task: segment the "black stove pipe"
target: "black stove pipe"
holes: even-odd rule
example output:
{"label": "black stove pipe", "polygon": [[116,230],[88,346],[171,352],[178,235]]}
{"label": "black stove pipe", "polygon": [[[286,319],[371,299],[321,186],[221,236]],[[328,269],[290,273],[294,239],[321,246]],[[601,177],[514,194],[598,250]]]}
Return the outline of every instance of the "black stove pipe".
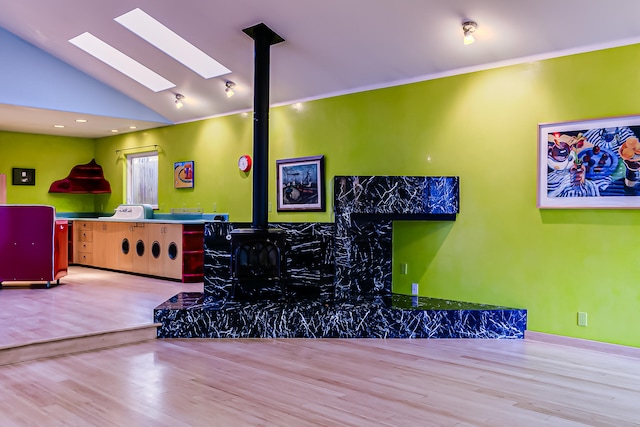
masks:
{"label": "black stove pipe", "polygon": [[270,46],[284,41],[284,39],[270,29],[263,23],[244,29],[242,31],[255,40],[254,75],[254,118],[253,141],[253,186],[252,229],[267,229],[268,225],[268,173],[269,163],[268,159],[269,147],[269,129],[268,125],[269,115],[270,53]]}

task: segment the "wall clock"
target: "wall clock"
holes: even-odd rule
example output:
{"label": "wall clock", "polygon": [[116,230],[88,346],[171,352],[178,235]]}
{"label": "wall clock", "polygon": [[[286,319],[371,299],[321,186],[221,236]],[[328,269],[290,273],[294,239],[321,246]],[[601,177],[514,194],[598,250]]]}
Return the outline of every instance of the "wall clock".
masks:
{"label": "wall clock", "polygon": [[238,168],[243,172],[248,172],[251,170],[252,164],[252,160],[250,156],[248,155],[243,155],[239,158],[238,163]]}

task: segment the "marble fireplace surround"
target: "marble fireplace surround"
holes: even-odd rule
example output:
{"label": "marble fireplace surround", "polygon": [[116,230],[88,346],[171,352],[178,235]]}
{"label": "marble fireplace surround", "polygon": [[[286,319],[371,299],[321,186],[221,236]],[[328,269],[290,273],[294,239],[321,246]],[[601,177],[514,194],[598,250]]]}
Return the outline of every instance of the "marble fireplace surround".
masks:
{"label": "marble fireplace surround", "polygon": [[276,223],[268,226],[285,230],[288,249],[287,264],[289,279],[286,288],[278,286],[255,289],[233,289],[230,272],[230,251],[229,234],[232,229],[251,226],[243,223],[213,222],[205,223],[205,272],[204,293],[180,293],[154,309],[154,320],[162,325],[158,328],[158,338],[282,337],[409,338],[523,338],[526,327],[526,310],[421,297],[394,295],[391,290],[392,225],[394,220],[430,220],[453,221],[459,210],[459,182],[457,177],[336,176],[334,180],[334,201],[335,223]]}

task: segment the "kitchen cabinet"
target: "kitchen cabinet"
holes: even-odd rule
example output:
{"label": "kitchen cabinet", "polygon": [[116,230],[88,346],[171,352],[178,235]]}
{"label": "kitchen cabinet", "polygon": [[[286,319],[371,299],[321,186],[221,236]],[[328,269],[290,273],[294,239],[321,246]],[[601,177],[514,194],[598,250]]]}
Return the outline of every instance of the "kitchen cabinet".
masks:
{"label": "kitchen cabinet", "polygon": [[183,242],[182,249],[182,262],[183,266],[182,279],[183,282],[197,282],[203,280],[204,262],[204,229],[203,225],[185,224],[182,231]]}
{"label": "kitchen cabinet", "polygon": [[150,224],[149,231],[149,243],[151,244],[149,260],[149,274],[163,277],[167,277],[182,280],[183,263],[182,262],[183,255],[182,244],[183,224]]}
{"label": "kitchen cabinet", "polygon": [[95,222],[93,225],[93,266],[110,269],[118,269],[118,251],[119,247],[118,230],[118,223],[103,221],[105,222]]}
{"label": "kitchen cabinet", "polygon": [[78,264],[152,276],[163,277],[188,282],[198,282],[203,280],[204,260],[204,225],[175,223],[116,221],[78,221],[73,221],[73,233],[74,263]]}
{"label": "kitchen cabinet", "polygon": [[132,227],[132,240],[133,244],[132,249],[133,255],[131,272],[143,274],[149,274],[149,264],[150,250],[151,246],[148,242],[148,228],[149,224],[143,223],[134,223]]}
{"label": "kitchen cabinet", "polygon": [[117,230],[116,247],[112,250],[117,259],[117,270],[142,274],[148,274],[149,270],[148,254],[149,248],[147,235],[149,224],[144,223],[124,222],[112,222]]}
{"label": "kitchen cabinet", "polygon": [[118,269],[124,271],[132,271],[133,267],[134,246],[135,242],[133,240],[133,223],[127,222],[117,222],[118,232],[118,239],[119,243],[118,252]]}
{"label": "kitchen cabinet", "polygon": [[74,242],[73,247],[74,253],[73,257],[74,263],[84,265],[93,265],[93,227],[94,223],[90,221],[74,221],[73,230],[73,238]]}

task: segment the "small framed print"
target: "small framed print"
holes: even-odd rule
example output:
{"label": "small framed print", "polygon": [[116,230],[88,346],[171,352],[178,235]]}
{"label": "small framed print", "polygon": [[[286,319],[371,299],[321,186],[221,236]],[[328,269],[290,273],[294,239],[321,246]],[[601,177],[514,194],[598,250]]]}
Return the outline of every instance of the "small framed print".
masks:
{"label": "small framed print", "polygon": [[317,156],[289,159],[277,160],[277,211],[325,211],[324,172],[324,155]]}
{"label": "small framed print", "polygon": [[174,162],[174,188],[194,188],[194,161],[185,161],[183,162]]}
{"label": "small framed print", "polygon": [[35,185],[35,169],[21,168],[12,168],[12,184],[15,185],[31,185],[31,186]]}

